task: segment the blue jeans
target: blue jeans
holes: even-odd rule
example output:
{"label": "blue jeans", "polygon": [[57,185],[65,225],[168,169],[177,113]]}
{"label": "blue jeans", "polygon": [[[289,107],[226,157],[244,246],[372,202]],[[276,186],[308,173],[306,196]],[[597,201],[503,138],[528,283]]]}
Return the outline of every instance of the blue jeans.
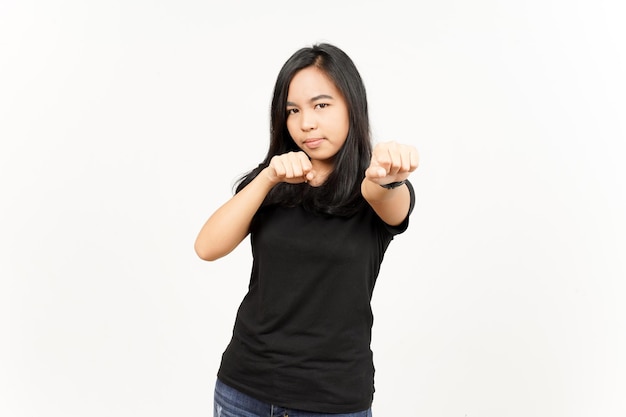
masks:
{"label": "blue jeans", "polygon": [[355,413],[341,414],[334,414],[316,413],[298,410],[287,409],[257,400],[223,383],[218,379],[215,386],[214,403],[214,417],[372,417],[371,409]]}

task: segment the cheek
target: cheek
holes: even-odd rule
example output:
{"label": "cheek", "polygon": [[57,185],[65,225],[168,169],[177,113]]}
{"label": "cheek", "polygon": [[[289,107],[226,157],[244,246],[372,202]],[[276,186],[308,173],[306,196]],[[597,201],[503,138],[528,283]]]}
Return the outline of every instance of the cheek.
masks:
{"label": "cheek", "polygon": [[286,124],[287,130],[292,140],[295,144],[297,148],[304,151],[305,150],[302,145],[300,141],[301,138],[298,135],[300,134],[300,130],[296,128],[294,124],[292,123],[288,123]]}
{"label": "cheek", "polygon": [[296,132],[293,122],[287,121],[286,124],[287,130],[290,136],[295,140],[298,138],[295,136]]}
{"label": "cheek", "polygon": [[343,115],[336,120],[337,132],[340,137],[345,140],[347,137],[349,130],[349,122],[348,117],[347,115]]}

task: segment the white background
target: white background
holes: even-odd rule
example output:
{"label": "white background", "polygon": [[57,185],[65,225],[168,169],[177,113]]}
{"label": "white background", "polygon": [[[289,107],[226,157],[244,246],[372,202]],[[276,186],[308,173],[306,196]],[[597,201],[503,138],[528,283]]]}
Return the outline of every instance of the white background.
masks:
{"label": "white background", "polygon": [[368,89],[374,138],[412,143],[421,151],[422,165],[412,177],[418,198],[409,231],[392,242],[374,294],[374,349],[376,368],[375,416],[626,416],[626,258],[626,167],[626,52],[625,5],[619,0],[334,1],[300,2],[254,1],[34,1],[0,0],[0,415],[8,417],[53,416],[212,416],[212,388],[222,352],[229,339],[236,310],[247,288],[251,259],[247,240],[228,257],[209,264],[198,259],[192,249],[195,236],[205,219],[230,196],[235,178],[260,162],[267,148],[270,95],[279,67],[297,49],[322,40],[336,44],[354,58]]}

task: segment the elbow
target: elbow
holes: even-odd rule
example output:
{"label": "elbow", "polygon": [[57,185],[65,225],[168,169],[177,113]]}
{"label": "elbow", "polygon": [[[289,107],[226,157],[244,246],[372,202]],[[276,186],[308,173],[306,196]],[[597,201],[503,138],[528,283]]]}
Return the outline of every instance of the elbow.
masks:
{"label": "elbow", "polygon": [[229,254],[236,248],[240,241],[241,240],[234,241],[221,237],[204,234],[200,234],[196,239],[194,245],[194,249],[199,258],[206,261],[214,261],[223,257]]}
{"label": "elbow", "polygon": [[199,258],[205,261],[214,261],[224,256],[217,253],[209,248],[202,245],[199,245],[197,241],[194,246],[194,249],[196,253]]}
{"label": "elbow", "polygon": [[196,252],[199,258],[204,261],[214,261],[218,259],[220,258],[218,257],[212,256],[208,254],[205,254],[200,252]]}

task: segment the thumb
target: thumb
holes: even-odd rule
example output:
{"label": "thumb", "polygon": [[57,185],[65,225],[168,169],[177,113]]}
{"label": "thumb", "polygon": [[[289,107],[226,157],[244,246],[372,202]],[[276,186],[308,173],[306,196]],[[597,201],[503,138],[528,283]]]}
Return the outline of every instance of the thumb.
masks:
{"label": "thumb", "polygon": [[382,178],[386,176],[387,174],[386,170],[382,167],[378,166],[371,166],[367,169],[365,174],[367,178],[374,179]]}

